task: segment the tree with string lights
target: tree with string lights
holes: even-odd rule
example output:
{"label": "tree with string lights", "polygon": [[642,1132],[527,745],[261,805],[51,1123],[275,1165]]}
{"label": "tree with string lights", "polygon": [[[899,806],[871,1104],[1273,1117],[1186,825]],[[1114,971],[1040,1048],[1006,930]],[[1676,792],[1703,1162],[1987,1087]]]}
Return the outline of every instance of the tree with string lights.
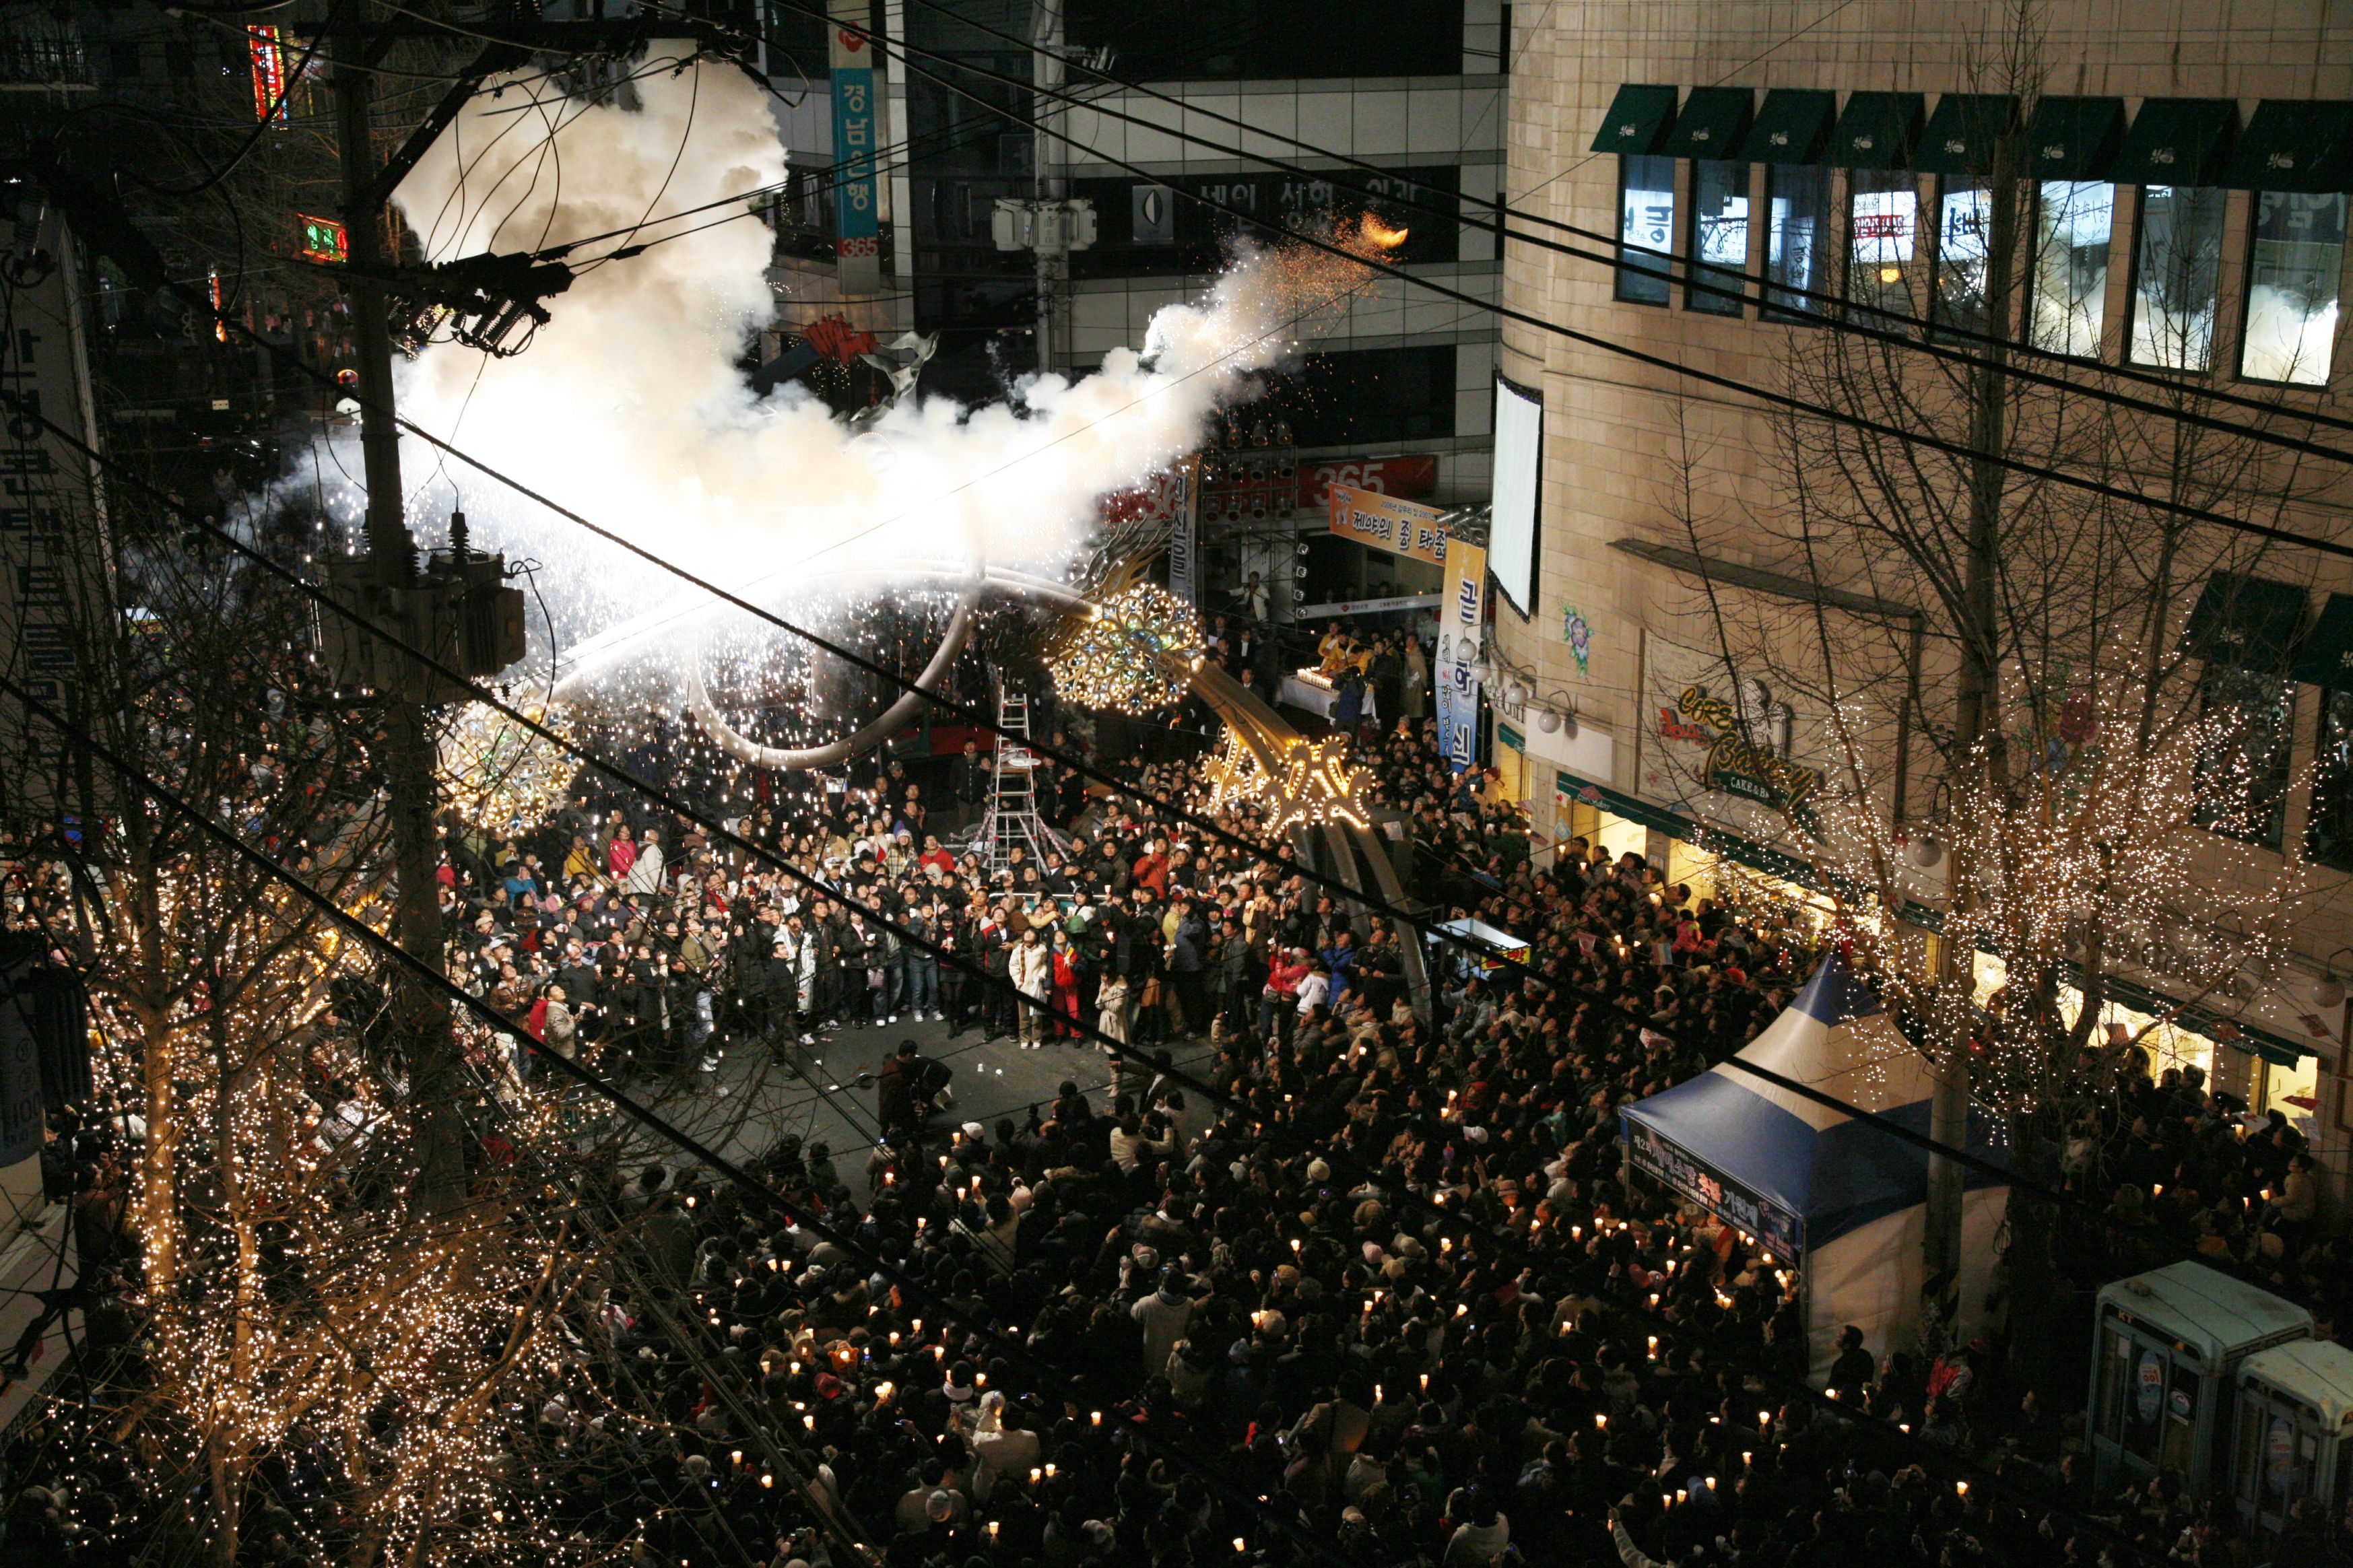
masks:
{"label": "tree with string lights", "polygon": [[[1736,497],[1715,478],[1729,433],[1710,411],[1685,410],[1670,549],[1691,574],[1683,600],[1708,647],[1671,679],[1655,641],[1649,700],[1662,730],[1650,752],[1666,783],[1731,828],[1783,844],[1810,862],[1825,907],[1939,1077],[1932,1132],[1947,1147],[1967,1143],[1971,1105],[2005,1122],[2013,1173],[2004,1253],[2008,1318],[2024,1347],[2040,1354],[2061,1293],[2059,1215],[2042,1192],[2060,1185],[2063,1140],[2088,1098],[2173,1047],[2186,1024],[2236,1038],[2224,1015],[2283,975],[2310,881],[2298,845],[2283,839],[2292,685],[2284,640],[2242,639],[2284,596],[2298,619],[2316,567],[2300,551],[2127,500],[2231,513],[2322,535],[2342,482],[2263,438],[2289,427],[2285,406],[2214,410],[2190,384],[2118,383],[2096,363],[2062,362],[2100,338],[2096,297],[2071,290],[2058,199],[2026,178],[2022,132],[2042,95],[2045,64],[2033,7],[2021,5],[1982,51],[1981,88],[2017,100],[2016,119],[1986,128],[1982,168],[1947,178],[1938,209],[1944,260],[1932,276],[1918,247],[1857,228],[1844,285],[1852,305],[1768,296],[1766,319],[1791,321],[1788,390],[1859,423],[1780,414],[1760,448],[1776,484]],[[1937,1155],[1929,1167],[1930,1321],[1955,1310],[1963,1163]],[[2212,351],[2211,316],[2152,310],[2150,352],[2183,362]],[[1915,175],[1851,199],[1882,204],[1907,236],[1923,223]],[[1943,323],[1946,358],[1924,354],[1905,318]],[[2120,989],[2146,1009],[2127,1024],[2114,1006]],[[2021,464],[2067,474],[2107,491],[2020,471]],[[2158,405],[2154,411],[2119,406],[2114,390]]]}

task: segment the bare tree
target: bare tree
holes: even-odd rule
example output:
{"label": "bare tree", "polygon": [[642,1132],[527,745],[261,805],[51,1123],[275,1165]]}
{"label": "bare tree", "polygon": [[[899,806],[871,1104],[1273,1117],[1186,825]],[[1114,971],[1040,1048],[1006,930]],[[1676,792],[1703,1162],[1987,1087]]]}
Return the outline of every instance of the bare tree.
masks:
{"label": "bare tree", "polygon": [[[1845,296],[1915,320],[1785,300],[1781,311],[1819,317],[1790,331],[1789,390],[1862,425],[1794,414],[1777,418],[1767,457],[1779,493],[1761,507],[1711,490],[1700,437],[1686,431],[1686,480],[1670,505],[1701,562],[1747,562],[1789,586],[1753,594],[1760,574],[1707,574],[1696,608],[1710,619],[1714,676],[1685,695],[1695,732],[1716,740],[1685,772],[1695,793],[1736,784],[1757,818],[1803,848],[1849,934],[1939,1077],[1935,1135],[1962,1145],[1971,1102],[2007,1120],[2013,1172],[2007,1257],[2012,1324],[2032,1342],[2056,1289],[2051,1189],[2070,1114],[2172,1010],[2126,1040],[2098,1028],[2112,976],[2147,980],[2194,1005],[2276,964],[2306,885],[2296,847],[2281,843],[2289,685],[2277,649],[2233,655],[2190,617],[2224,624],[2265,595],[2264,576],[2308,584],[2313,563],[2255,537],[2020,469],[2053,470],[2117,490],[2279,527],[2313,529],[2312,501],[2335,481],[2256,434],[2288,425],[2289,412],[2230,412],[2241,428],[2213,428],[2178,416],[2210,412],[2193,385],[2126,387],[2160,411],[2118,407],[2100,366],[2053,357],[2100,352],[2105,256],[2073,255],[2070,204],[2109,203],[2114,187],[2029,182],[2018,126],[2031,121],[2049,62],[2031,9],[2021,5],[1981,49],[1981,89],[2021,102],[1979,178],[1947,177],[1931,224],[1920,222],[1916,176],[1854,177],[1847,205]],[[1959,1258],[1960,1164],[1932,1161],[1927,1265],[1932,1290],[1947,1291]],[[2142,327],[2211,352],[2211,299]],[[1941,234],[1942,265],[1930,272],[1925,246],[1878,246],[1865,216],[1896,235]]]}

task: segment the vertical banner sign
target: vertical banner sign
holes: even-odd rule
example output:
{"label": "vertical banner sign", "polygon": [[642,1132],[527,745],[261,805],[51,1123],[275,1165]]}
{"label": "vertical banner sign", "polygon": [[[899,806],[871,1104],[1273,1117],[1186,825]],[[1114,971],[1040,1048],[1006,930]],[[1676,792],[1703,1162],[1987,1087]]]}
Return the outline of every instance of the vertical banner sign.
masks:
{"label": "vertical banner sign", "polygon": [[1451,539],[1447,545],[1445,587],[1440,605],[1435,675],[1439,678],[1436,694],[1440,748],[1455,773],[1466,772],[1476,762],[1480,684],[1475,672],[1481,651],[1485,607],[1486,550]]}
{"label": "vertical banner sign", "polygon": [[1198,605],[1202,584],[1199,572],[1198,457],[1189,457],[1170,469],[1166,480],[1173,489],[1168,498],[1172,509],[1168,551],[1169,589],[1173,595],[1187,603]]}
{"label": "vertical banner sign", "polygon": [[[14,289],[0,349],[0,384],[12,397],[0,416],[0,661],[11,679],[41,701],[63,711],[74,710],[79,629],[94,620],[105,558],[92,475],[79,455],[47,429],[44,417],[96,442],[79,310],[73,239],[53,209],[42,218],[37,244],[52,260],[47,275]],[[0,815],[14,818],[49,817],[67,808],[61,739],[47,724],[10,702],[0,709]]]}
{"label": "vertical banner sign", "polygon": [[274,26],[252,26],[248,27],[251,70],[258,122],[274,123],[282,129],[288,122],[287,89],[284,45],[280,29]]}
{"label": "vertical banner sign", "polygon": [[833,156],[836,167],[836,252],[839,287],[846,296],[871,296],[883,290],[880,258],[879,197],[875,166],[876,133],[875,79],[869,37],[840,24],[869,26],[871,11],[867,0],[829,0],[828,11],[833,23],[829,48],[833,113]]}

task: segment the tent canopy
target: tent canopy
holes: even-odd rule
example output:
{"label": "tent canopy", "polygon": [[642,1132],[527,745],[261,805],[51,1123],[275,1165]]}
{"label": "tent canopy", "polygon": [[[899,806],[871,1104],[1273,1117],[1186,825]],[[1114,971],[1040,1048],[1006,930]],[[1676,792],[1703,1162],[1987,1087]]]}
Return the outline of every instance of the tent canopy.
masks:
{"label": "tent canopy", "polygon": [[[1917,1144],[1725,1063],[1692,1080],[1621,1110],[1621,1129],[1637,1167],[1791,1258],[1925,1201],[1927,1155]],[[1790,1005],[1736,1058],[1925,1135],[1935,1082],[1928,1068],[1841,953],[1827,956]],[[2000,1163],[2005,1154],[1972,1116],[1971,1151]],[[1998,1179],[1972,1171],[1969,1186],[2000,1185]]]}

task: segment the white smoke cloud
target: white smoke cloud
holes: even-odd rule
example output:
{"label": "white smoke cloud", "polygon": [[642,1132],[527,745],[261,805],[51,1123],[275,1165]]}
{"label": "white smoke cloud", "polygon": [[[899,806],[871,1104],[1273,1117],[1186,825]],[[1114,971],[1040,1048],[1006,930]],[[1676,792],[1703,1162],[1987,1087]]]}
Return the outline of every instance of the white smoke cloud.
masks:
{"label": "white smoke cloud", "polygon": [[[1199,304],[1165,309],[1152,323],[1153,364],[1124,348],[1075,383],[1048,375],[1026,385],[1021,407],[907,400],[861,437],[795,388],[755,401],[735,363],[751,332],[772,320],[768,229],[753,218],[709,226],[725,208],[646,225],[637,240],[662,240],[637,257],[589,268],[549,304],[554,319],[519,357],[495,361],[459,344],[431,347],[402,368],[397,391],[405,415],[545,495],[735,593],[781,605],[821,574],[849,567],[871,592],[892,584],[894,562],[951,555],[1049,574],[1065,568],[1088,537],[1101,495],[1132,485],[1199,442],[1208,415],[1296,346],[1303,319],[1362,279],[1348,265],[1276,252],[1244,258]],[[637,80],[633,105],[561,100],[545,79],[516,79],[478,96],[396,192],[396,205],[435,258],[540,248],[724,200],[782,181],[786,161],[759,88],[734,69],[714,64]],[[538,558],[551,568],[541,579],[567,641],[650,613],[688,614],[701,595],[412,437],[402,442],[412,521],[428,532],[462,503],[478,543]],[[358,474],[355,439],[330,455]],[[575,262],[622,242],[585,246]]]}

